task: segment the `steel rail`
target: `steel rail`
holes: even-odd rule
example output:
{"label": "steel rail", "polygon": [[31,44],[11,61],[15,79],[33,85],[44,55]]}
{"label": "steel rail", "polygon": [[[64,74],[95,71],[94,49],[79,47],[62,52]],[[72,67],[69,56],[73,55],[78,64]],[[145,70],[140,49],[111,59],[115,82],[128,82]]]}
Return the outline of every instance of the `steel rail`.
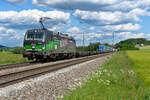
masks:
{"label": "steel rail", "polygon": [[54,64],[40,67],[31,69],[24,70],[17,72],[9,73],[2,75],[0,75],[0,88],[10,85],[26,80],[30,78],[36,77],[49,72],[56,71],[63,68],[78,64],[84,62],[97,58],[102,57],[113,53],[105,53],[107,54],[102,54],[90,56],[80,58],[74,59],[71,61],[69,60],[67,61]]}
{"label": "steel rail", "polygon": [[21,63],[13,64],[1,65],[0,66],[0,72],[2,70],[14,68],[27,66],[32,65],[38,64],[38,62],[24,62],[26,63]]}

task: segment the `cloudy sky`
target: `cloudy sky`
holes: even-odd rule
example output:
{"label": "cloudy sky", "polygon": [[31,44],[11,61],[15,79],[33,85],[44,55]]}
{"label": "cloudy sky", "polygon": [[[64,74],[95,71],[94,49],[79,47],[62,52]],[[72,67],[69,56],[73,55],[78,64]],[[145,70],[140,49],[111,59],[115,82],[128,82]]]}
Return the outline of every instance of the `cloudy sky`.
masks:
{"label": "cloudy sky", "polygon": [[23,38],[25,32],[29,29],[37,28],[41,28],[38,22],[40,17],[50,17],[51,19],[45,22],[45,26],[50,30],[57,32],[67,33],[68,34],[76,39],[78,45],[82,45],[82,33],[85,32],[85,41],[87,46],[91,42],[100,42],[105,43],[107,42],[112,44],[112,33],[114,33],[115,39],[115,43],[125,39],[132,38],[145,38],[150,39],[150,27],[149,29],[150,23],[150,0],[0,0],[0,44],[7,46],[22,46]]}

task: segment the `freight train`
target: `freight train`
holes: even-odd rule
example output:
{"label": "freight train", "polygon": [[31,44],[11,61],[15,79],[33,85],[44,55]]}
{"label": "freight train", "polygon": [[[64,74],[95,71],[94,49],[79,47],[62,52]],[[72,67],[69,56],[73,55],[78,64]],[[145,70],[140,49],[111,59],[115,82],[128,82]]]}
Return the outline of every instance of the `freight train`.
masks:
{"label": "freight train", "polygon": [[111,47],[103,45],[99,45],[98,48],[99,51],[104,52],[114,51],[115,50]]}
{"label": "freight train", "polygon": [[[29,59],[30,60],[34,60],[34,59],[38,60],[42,60],[44,59],[48,60],[55,59],[59,59],[70,58],[84,56],[92,55],[94,54],[101,53],[100,51],[96,52],[76,52],[76,43],[74,38],[67,35],[68,34],[64,34],[57,32],[59,33],[56,33],[45,28],[42,22],[45,18],[40,18],[40,22],[42,26],[42,29],[36,29],[28,30],[25,35],[24,38],[24,45],[23,43],[24,48],[23,57],[25,57]],[[46,19],[48,19],[47,17]]]}

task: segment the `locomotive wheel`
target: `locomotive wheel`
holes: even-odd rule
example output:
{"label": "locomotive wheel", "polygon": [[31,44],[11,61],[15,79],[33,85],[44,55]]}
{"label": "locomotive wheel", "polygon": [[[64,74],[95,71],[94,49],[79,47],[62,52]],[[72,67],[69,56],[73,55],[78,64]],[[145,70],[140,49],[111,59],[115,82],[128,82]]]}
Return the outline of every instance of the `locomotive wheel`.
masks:
{"label": "locomotive wheel", "polygon": [[28,60],[34,60],[34,58],[32,57],[28,57]]}

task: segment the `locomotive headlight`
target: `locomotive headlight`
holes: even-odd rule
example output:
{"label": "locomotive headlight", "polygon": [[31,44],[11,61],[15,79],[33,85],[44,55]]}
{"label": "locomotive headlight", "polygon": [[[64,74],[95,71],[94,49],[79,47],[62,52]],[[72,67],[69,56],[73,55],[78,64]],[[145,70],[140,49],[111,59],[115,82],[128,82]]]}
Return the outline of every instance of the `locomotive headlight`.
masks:
{"label": "locomotive headlight", "polygon": [[34,49],[35,47],[33,44],[32,48]]}
{"label": "locomotive headlight", "polygon": [[42,49],[45,49],[45,45],[44,44]]}

